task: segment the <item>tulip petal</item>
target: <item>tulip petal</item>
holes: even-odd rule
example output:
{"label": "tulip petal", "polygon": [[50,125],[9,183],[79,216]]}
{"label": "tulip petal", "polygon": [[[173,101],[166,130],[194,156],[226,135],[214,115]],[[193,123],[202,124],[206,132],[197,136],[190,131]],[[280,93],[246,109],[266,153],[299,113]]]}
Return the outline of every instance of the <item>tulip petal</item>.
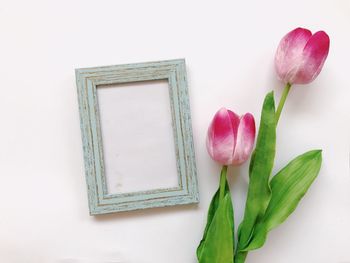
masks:
{"label": "tulip petal", "polygon": [[[231,121],[232,126],[232,130],[234,137],[234,148],[235,148],[237,140],[237,137],[238,129],[240,121],[240,116],[239,116],[235,113],[229,110],[227,110]],[[232,152],[232,157],[233,155],[233,150]]]}
{"label": "tulip petal", "polygon": [[237,139],[232,162],[233,165],[237,165],[241,164],[247,160],[253,148],[255,139],[255,123],[253,115],[249,113],[248,113],[241,117],[241,118],[239,126],[238,125]]}
{"label": "tulip petal", "polygon": [[218,111],[214,117],[212,122],[209,127],[208,131],[207,140],[207,144],[206,142],[208,152],[211,157],[216,161],[224,165],[229,165],[232,160],[235,142],[235,138],[232,123],[233,123],[232,118],[240,118],[234,114],[229,113],[227,109],[223,108]]}
{"label": "tulip petal", "polygon": [[301,64],[303,51],[306,44],[312,35],[311,31],[307,29],[301,28],[296,28],[283,37],[279,44],[275,57],[275,65],[276,71],[279,77],[283,82],[287,83],[292,81],[296,74],[300,64]]}
{"label": "tulip petal", "polygon": [[297,73],[292,81],[296,84],[306,84],[312,82],[319,74],[321,70],[328,55],[329,50],[330,42],[329,36],[323,31],[319,31],[314,34],[308,41],[305,46],[303,50],[302,58],[302,62],[299,67]]}

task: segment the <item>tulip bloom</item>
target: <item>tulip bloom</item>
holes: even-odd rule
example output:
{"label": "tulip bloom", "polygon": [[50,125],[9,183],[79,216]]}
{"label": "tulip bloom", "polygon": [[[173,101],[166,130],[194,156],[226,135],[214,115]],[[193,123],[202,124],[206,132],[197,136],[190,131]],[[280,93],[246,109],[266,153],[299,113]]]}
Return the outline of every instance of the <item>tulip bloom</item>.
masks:
{"label": "tulip bloom", "polygon": [[237,165],[241,164],[247,160],[252,151],[255,139],[255,122],[252,114],[248,113],[240,117],[233,112],[222,107],[215,115],[209,127],[208,131],[206,144],[209,155],[216,161],[224,165]]}
{"label": "tulip bloom", "polygon": [[296,28],[283,37],[278,47],[275,57],[275,66],[278,76],[284,83],[295,84],[306,84],[312,82],[317,77],[320,72],[327,57],[329,50],[330,40],[327,34],[323,31],[319,31],[314,34],[312,34],[310,30],[302,28]]}

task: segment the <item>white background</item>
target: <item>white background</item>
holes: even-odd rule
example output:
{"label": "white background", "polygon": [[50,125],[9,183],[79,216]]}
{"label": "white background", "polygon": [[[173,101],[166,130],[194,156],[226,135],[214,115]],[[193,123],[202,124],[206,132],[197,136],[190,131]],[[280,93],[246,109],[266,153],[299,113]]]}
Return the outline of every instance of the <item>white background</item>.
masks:
{"label": "white background", "polygon": [[[252,112],[258,121],[263,97],[270,89],[280,96],[282,84],[276,80],[272,61],[277,44],[283,35],[299,25],[314,30],[324,29],[329,33],[331,40],[330,55],[321,74],[311,85],[293,87],[278,126],[278,142],[275,172],[296,155],[313,148],[322,148],[324,161],[320,175],[293,215],[281,226],[272,232],[263,248],[249,254],[246,263],[343,263],[350,262],[350,187],[349,164],[349,89],[350,5],[348,0],[240,1],[152,1],[67,1],[2,1],[0,5],[0,74],[1,80],[0,113],[1,126],[0,133],[0,261],[6,263],[39,263],[43,262],[86,263],[98,262],[157,263],[196,263],[195,250],[201,238],[210,199],[217,187],[220,167],[209,158],[205,148],[206,129],[213,115],[220,107],[225,106],[239,113]],[[198,206],[190,206],[150,210],[95,217],[88,216],[87,199],[74,72],[74,68],[159,60],[186,57],[201,201]],[[236,223],[242,218],[247,182],[246,166],[231,170],[231,183],[236,213]]]}

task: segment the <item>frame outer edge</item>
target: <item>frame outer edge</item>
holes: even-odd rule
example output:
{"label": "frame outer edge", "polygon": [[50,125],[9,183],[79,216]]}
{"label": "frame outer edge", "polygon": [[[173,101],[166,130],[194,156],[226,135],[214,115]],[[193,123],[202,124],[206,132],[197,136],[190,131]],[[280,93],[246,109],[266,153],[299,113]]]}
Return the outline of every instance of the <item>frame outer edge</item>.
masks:
{"label": "frame outer edge", "polygon": [[[142,63],[92,68],[83,68],[75,70],[76,82],[77,87],[81,130],[84,156],[86,182],[87,184],[90,215],[96,215],[117,212],[126,211],[156,207],[162,207],[185,204],[198,203],[199,201],[198,183],[196,171],[195,157],[193,139],[187,82],[185,59],[176,59],[172,60]],[[101,204],[97,195],[97,184],[96,180],[101,180],[103,175],[99,178],[96,178],[96,162],[95,158],[100,158],[103,162],[103,156],[95,156],[93,146],[94,144],[91,132],[93,127],[97,129],[101,127],[92,126],[90,112],[92,107],[94,107],[95,117],[99,117],[97,98],[88,97],[87,88],[86,83],[87,79],[92,80],[97,77],[103,77],[110,71],[115,72],[119,70],[126,75],[135,76],[138,70],[149,68],[150,76],[146,81],[156,79],[154,74],[159,70],[166,70],[170,71],[175,69],[176,73],[176,86],[178,86],[178,104],[171,107],[179,107],[180,113],[180,124],[182,129],[184,149],[185,175],[187,182],[187,194],[164,197],[160,194],[158,198],[152,199],[147,199],[131,202],[118,202],[107,204]],[[95,105],[90,105],[92,99]],[[116,201],[120,197],[114,197]],[[101,143],[98,147],[102,147]],[[158,191],[161,189],[153,189]],[[137,78],[133,81],[138,81]]]}

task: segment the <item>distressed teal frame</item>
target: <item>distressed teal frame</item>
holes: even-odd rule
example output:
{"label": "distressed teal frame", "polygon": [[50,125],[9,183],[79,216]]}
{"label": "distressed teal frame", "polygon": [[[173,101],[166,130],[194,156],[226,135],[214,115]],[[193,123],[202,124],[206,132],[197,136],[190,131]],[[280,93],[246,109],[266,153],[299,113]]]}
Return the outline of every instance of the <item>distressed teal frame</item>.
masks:
{"label": "distressed teal frame", "polygon": [[[76,76],[82,137],[90,215],[94,215],[155,207],[161,207],[199,202],[194,150],[191,123],[189,100],[187,86],[185,59],[172,60],[101,67],[76,69]],[[96,86],[103,85],[155,80],[164,80],[168,80],[171,112],[177,162],[178,182],[178,187],[119,194],[108,194],[104,171],[103,151]]]}

